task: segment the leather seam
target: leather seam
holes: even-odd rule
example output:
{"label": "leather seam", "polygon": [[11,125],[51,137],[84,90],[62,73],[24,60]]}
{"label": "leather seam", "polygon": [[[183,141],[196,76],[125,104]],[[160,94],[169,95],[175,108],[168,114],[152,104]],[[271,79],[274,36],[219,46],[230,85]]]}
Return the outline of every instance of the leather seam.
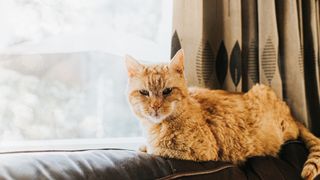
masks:
{"label": "leather seam", "polygon": [[299,140],[290,140],[285,142],[281,145],[283,146],[291,144],[302,144],[304,143]]}
{"label": "leather seam", "polygon": [[222,171],[223,170],[230,168],[233,168],[237,166],[231,165],[226,165],[215,169],[213,169],[200,171],[196,171],[184,172],[172,174],[161,178],[158,178],[158,180],[167,180],[179,178],[184,177],[192,176],[203,175],[210,174]]}

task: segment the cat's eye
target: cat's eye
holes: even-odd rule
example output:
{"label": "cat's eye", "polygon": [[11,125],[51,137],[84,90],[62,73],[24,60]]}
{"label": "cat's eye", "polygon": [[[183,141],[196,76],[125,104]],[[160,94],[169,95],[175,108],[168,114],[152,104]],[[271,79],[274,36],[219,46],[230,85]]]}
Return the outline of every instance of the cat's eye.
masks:
{"label": "cat's eye", "polygon": [[162,93],[164,93],[162,94],[166,96],[170,94],[171,94],[172,90],[172,88],[165,88]]}
{"label": "cat's eye", "polygon": [[139,93],[144,96],[149,96],[149,92],[146,90],[139,90]]}

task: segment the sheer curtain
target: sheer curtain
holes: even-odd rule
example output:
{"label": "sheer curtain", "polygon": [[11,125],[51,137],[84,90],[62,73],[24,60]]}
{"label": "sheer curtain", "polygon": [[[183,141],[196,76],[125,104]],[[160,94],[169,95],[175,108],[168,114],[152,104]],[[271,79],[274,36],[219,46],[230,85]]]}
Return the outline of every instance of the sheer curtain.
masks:
{"label": "sheer curtain", "polygon": [[280,98],[284,99],[291,108],[296,119],[305,123],[315,134],[320,135],[320,86],[319,57],[320,29],[319,14],[320,0],[266,1],[248,0],[201,0],[197,1],[187,0],[174,0],[172,48],[172,55],[180,48],[185,49],[186,59],[186,73],[189,84],[216,89],[223,89],[231,91],[247,91],[256,83],[261,83],[271,86]]}

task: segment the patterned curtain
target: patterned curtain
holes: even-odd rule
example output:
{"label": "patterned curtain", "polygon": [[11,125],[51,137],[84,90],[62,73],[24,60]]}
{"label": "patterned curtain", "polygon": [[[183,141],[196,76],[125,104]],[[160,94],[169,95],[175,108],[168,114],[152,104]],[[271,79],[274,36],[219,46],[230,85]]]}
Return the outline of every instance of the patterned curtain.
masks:
{"label": "patterned curtain", "polygon": [[261,83],[271,86],[280,98],[284,99],[291,108],[296,119],[306,124],[316,135],[320,136],[320,61],[320,19],[319,14],[320,0],[301,0],[283,1],[269,0],[263,1],[247,0],[174,0],[172,48],[172,55],[181,48],[185,50],[186,60],[186,74],[189,84],[215,89],[224,89],[230,91],[248,91],[255,83]]}

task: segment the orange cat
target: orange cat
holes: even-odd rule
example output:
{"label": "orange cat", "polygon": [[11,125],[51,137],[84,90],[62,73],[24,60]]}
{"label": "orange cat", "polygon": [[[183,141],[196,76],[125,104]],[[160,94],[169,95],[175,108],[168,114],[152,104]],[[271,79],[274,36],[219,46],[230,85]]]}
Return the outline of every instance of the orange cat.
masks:
{"label": "orange cat", "polygon": [[253,156],[260,156],[269,155],[276,156],[284,142],[291,139],[295,139],[299,136],[303,139],[309,149],[310,153],[301,174],[304,179],[313,179],[320,171],[320,140],[313,135],[301,124],[294,120],[286,103],[279,99],[270,87],[263,85],[255,85],[248,93],[232,93],[221,90],[212,90],[201,88],[188,88],[184,76],[184,52],[180,50],[169,64],[143,65],[139,63],[130,56],[125,57],[129,77],[128,96],[131,107],[145,129],[147,137],[147,152],[156,155],[173,158],[198,161],[220,160],[233,162],[238,164]]}

